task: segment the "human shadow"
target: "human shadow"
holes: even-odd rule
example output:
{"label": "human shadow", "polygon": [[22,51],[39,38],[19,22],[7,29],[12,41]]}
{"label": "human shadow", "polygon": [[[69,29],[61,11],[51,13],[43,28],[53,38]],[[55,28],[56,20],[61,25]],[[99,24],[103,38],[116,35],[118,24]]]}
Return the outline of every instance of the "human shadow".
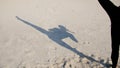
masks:
{"label": "human shadow", "polygon": [[111,41],[112,45],[111,46],[112,50],[111,57],[113,65],[113,68],[116,68],[117,62],[118,62],[119,52],[120,38],[120,6],[118,7],[115,5],[109,0],[98,0],[101,5],[107,13],[111,21]]}
{"label": "human shadow", "polygon": [[78,51],[77,49],[73,48],[62,40],[68,37],[70,37],[70,39],[71,39],[77,43],[79,41],[70,33],[68,32],[70,31],[63,26],[62,25],[58,25],[58,28],[54,28],[46,30],[29,22],[22,19],[17,16],[16,17],[17,19],[30,26],[34,28],[44,34],[48,36],[49,40],[50,39],[56,43],[62,46],[63,47],[64,47],[69,50],[77,54],[78,55],[82,58],[86,58],[92,62],[96,62],[101,64],[106,67],[106,64],[97,60],[96,60],[90,56],[88,56]]}

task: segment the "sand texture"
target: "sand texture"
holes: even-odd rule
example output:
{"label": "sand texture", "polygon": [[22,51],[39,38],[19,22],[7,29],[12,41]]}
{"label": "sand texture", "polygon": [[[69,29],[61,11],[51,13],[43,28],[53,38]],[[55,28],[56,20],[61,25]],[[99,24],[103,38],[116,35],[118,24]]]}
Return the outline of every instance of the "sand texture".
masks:
{"label": "sand texture", "polygon": [[[110,26],[110,20],[108,16],[104,10],[100,5],[97,0],[0,0],[0,68],[107,68],[111,62],[110,56],[111,52],[111,45]],[[120,1],[116,0],[112,0],[116,5],[120,4]],[[117,65],[120,66],[120,63]]]}

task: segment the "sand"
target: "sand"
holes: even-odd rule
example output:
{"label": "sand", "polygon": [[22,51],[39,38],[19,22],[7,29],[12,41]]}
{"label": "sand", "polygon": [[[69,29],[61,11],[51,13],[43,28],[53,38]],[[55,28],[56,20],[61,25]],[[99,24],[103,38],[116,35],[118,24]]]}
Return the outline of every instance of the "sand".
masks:
{"label": "sand", "polygon": [[[111,52],[111,45],[110,26],[110,20],[108,16],[101,6],[100,5],[97,0],[87,1],[89,0],[0,0],[0,68],[107,68],[111,62],[110,56]],[[116,5],[120,5],[120,1],[116,0],[112,0]],[[117,65],[120,66],[120,63]]]}

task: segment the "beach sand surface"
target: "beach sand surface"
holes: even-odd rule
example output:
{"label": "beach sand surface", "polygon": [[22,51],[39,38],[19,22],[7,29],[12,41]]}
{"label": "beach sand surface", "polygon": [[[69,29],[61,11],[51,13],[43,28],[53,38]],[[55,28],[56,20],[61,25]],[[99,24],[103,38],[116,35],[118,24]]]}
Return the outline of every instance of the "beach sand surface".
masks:
{"label": "beach sand surface", "polygon": [[[110,56],[111,52],[111,45],[110,26],[110,20],[108,16],[104,10],[100,5],[97,0],[44,0],[0,0],[0,68],[107,68],[111,62]],[[120,5],[120,1],[116,0],[112,0],[116,5]]]}

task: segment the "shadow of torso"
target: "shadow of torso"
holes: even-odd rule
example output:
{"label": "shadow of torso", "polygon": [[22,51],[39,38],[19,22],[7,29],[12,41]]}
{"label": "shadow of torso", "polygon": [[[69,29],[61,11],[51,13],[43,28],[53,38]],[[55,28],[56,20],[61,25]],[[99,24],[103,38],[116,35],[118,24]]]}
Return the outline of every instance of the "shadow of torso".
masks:
{"label": "shadow of torso", "polygon": [[61,30],[57,28],[52,28],[54,29],[49,29],[49,32],[47,34],[49,38],[55,40],[53,39],[60,40],[61,40],[71,36],[71,34],[65,31]]}

